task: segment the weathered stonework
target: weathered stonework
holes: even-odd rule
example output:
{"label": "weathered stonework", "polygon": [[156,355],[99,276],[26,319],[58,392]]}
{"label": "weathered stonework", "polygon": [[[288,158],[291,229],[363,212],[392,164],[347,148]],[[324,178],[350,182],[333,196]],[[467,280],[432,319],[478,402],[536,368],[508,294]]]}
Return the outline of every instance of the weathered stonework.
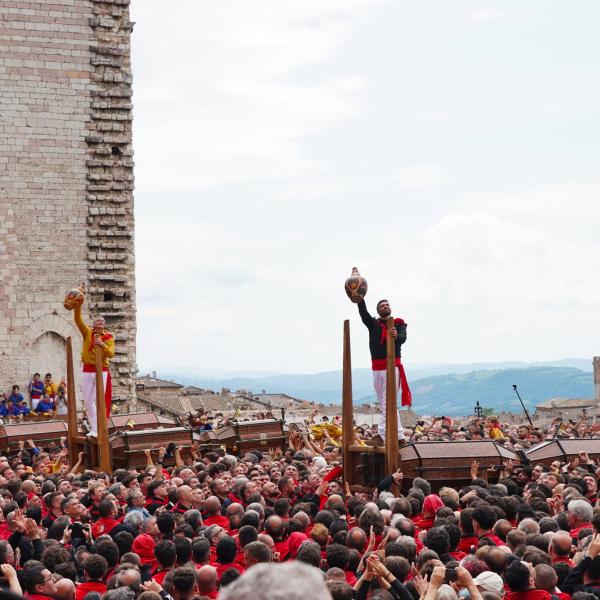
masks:
{"label": "weathered stonework", "polygon": [[132,123],[129,0],[83,0],[13,1],[2,1],[3,20],[0,29],[0,389],[5,390],[14,382],[25,386],[33,371],[52,371],[57,380],[65,374],[64,339],[72,334],[77,351],[81,340],[72,323],[72,315],[62,308],[65,291],[83,281],[87,288],[87,315],[104,314],[109,329],[116,334],[117,354],[111,366],[115,396],[135,407],[135,298]]}

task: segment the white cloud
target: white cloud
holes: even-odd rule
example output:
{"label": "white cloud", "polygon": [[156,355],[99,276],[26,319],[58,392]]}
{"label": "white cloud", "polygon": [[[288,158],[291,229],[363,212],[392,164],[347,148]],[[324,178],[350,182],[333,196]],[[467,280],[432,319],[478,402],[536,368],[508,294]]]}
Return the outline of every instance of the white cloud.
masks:
{"label": "white cloud", "polygon": [[[368,84],[361,76],[350,74],[313,75],[305,68],[327,62],[345,45],[357,25],[368,18],[368,10],[382,0],[355,0],[322,2],[306,0],[301,3],[270,0],[249,4],[241,0],[215,3],[178,2],[176,7],[163,12],[157,0],[146,0],[136,4],[134,18],[138,21],[134,37],[134,55],[144,49],[144,62],[136,61],[136,158],[138,191],[199,189],[234,182],[295,177],[325,170],[327,165],[306,155],[302,139],[361,112],[361,94]],[[177,37],[163,35],[165,31],[177,31]],[[153,127],[137,127],[141,119]],[[162,13],[159,21],[152,15],[157,9]]]}
{"label": "white cloud", "polygon": [[494,22],[505,19],[507,16],[506,12],[496,8],[489,8],[485,9],[470,10],[467,14],[467,20],[471,22],[482,23]]}
{"label": "white cloud", "polygon": [[[406,357],[413,362],[559,358],[597,353],[599,248],[600,184],[589,175],[596,172],[596,148],[593,51],[577,43],[595,38],[564,28],[564,57],[547,68],[548,52],[523,31],[539,31],[539,14],[523,12],[516,28],[514,13],[483,9],[464,19],[474,4],[463,2],[441,14],[436,3],[401,3],[365,0],[277,0],[170,3],[168,12],[159,0],[140,0],[132,5],[136,22],[134,45],[137,254],[140,362],[160,367],[180,365],[303,372],[339,368],[342,319],[352,318],[354,363],[368,365],[366,336],[341,286],[355,263],[370,281],[369,302],[386,295],[410,325]],[[564,11],[543,13],[551,48]],[[589,114],[575,114],[556,103],[588,100]],[[481,25],[496,20],[502,20],[502,30]],[[501,45],[510,34],[513,45]]]}
{"label": "white cloud", "polygon": [[398,184],[402,187],[414,188],[438,186],[448,183],[448,169],[446,168],[434,165],[412,165],[399,167],[390,174],[390,181]]}
{"label": "white cloud", "polygon": [[440,121],[448,119],[449,114],[445,111],[433,111],[431,112],[423,113],[418,116],[418,118],[424,121]]}

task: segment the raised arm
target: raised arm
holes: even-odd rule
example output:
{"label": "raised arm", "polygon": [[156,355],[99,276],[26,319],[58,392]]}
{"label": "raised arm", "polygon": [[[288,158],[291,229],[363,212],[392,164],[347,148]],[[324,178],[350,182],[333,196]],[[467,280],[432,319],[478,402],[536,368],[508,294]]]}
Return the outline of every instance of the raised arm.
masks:
{"label": "raised arm", "polygon": [[82,317],[82,313],[81,306],[75,306],[74,311],[74,320],[83,337],[85,338],[88,332],[89,328],[84,322]]}
{"label": "raised arm", "polygon": [[357,303],[359,314],[363,323],[364,323],[367,328],[371,327],[375,321],[375,320],[369,313],[367,309],[365,301],[364,300],[358,303]]}

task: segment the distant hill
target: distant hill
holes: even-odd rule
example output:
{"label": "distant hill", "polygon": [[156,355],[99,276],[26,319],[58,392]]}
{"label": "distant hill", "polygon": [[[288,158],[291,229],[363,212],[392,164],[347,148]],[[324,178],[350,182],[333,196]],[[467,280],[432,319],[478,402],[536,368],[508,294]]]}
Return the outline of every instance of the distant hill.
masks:
{"label": "distant hill", "polygon": [[[591,370],[587,371],[569,366],[555,366],[551,365],[591,363],[580,359],[568,359],[538,366],[531,366],[524,363],[498,363],[502,365],[511,364],[511,368],[490,368],[492,364],[470,365],[485,367],[464,372],[465,365],[454,365],[455,372],[439,373],[438,369],[453,368],[448,365],[430,365],[408,371],[415,410],[421,414],[439,414],[458,415],[471,413],[478,399],[482,407],[492,408],[496,411],[509,410],[522,410],[512,388],[512,384],[517,384],[520,393],[527,406],[532,409],[538,403],[553,397],[591,397],[593,393],[593,378]],[[327,404],[341,402],[341,371],[335,371],[312,374],[271,375],[255,377],[202,377],[190,372],[186,375],[159,371],[159,377],[174,380],[185,385],[194,385],[208,389],[219,390],[224,387],[233,390],[244,389],[254,392],[286,393],[295,397]],[[353,369],[353,395],[355,404],[372,403],[375,399],[372,387],[371,371],[367,369]]]}
{"label": "distant hill", "polygon": [[415,410],[422,414],[440,414],[459,415],[472,413],[477,401],[484,407],[493,408],[495,412],[506,411],[518,411],[523,410],[511,385],[517,384],[519,392],[527,408],[533,410],[536,404],[554,397],[584,398],[593,396],[593,375],[575,368],[555,367],[531,367],[527,369],[510,369],[490,371],[478,371],[462,374],[453,374],[437,376],[416,380],[411,385]]}

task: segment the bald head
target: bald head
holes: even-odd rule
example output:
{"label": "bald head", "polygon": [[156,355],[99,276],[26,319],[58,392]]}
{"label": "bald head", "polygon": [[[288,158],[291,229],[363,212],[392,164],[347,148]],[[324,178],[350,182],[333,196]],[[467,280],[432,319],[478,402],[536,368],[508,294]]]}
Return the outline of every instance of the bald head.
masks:
{"label": "bald head", "polygon": [[332,494],[326,501],[325,508],[329,510],[339,508],[345,508],[344,500],[341,495],[336,494]]}
{"label": "bald head", "polygon": [[200,595],[204,595],[211,592],[216,591],[217,581],[217,572],[215,568],[209,565],[205,565],[196,570],[197,578],[196,576],[198,589]]}
{"label": "bald head", "polygon": [[206,499],[205,504],[205,510],[209,516],[215,516],[219,514],[221,509],[221,504],[219,498],[215,496],[211,496]]}
{"label": "bald head", "polygon": [[393,527],[390,527],[386,532],[387,537],[388,541],[394,541],[398,538],[399,538],[401,534],[399,530]]}
{"label": "bald head", "polygon": [[27,480],[22,483],[21,487],[21,491],[28,493],[31,493],[36,491],[36,485],[34,481],[30,480]]}
{"label": "bald head", "polygon": [[265,545],[272,550],[274,549],[274,542],[273,538],[269,535],[265,533],[260,533],[257,540],[265,544]]}
{"label": "bald head", "polygon": [[62,578],[56,582],[56,593],[53,595],[56,600],[73,600],[75,596],[75,585],[73,581],[67,578]]}
{"label": "bald head", "polygon": [[232,503],[227,507],[226,512],[227,517],[229,517],[233,515],[243,515],[244,513],[244,507],[239,503]]}
{"label": "bald head", "polygon": [[570,553],[572,544],[572,539],[570,533],[566,531],[559,531],[554,533],[551,539],[549,547],[549,555],[557,557],[568,557]]}
{"label": "bald head", "polygon": [[350,548],[355,549],[362,553],[366,544],[366,535],[363,529],[359,527],[354,527],[348,532],[347,541],[347,546]]}
{"label": "bald head", "polygon": [[346,579],[345,572],[341,568],[335,567],[331,567],[333,568],[328,569],[325,575],[325,581],[338,581],[346,583]]}
{"label": "bald head", "polygon": [[535,566],[535,574],[534,579],[536,588],[542,590],[552,593],[554,593],[558,578],[554,568],[546,564],[539,564]]}
{"label": "bald head", "polygon": [[193,495],[192,488],[187,485],[181,485],[177,490],[177,500],[184,503],[193,500]]}
{"label": "bald head", "polygon": [[512,524],[506,519],[499,519],[494,526],[493,530],[494,534],[500,538],[501,540],[506,541],[506,537],[509,531],[511,531],[513,528]]}
{"label": "bald head", "polygon": [[295,520],[301,523],[302,527],[302,531],[305,531],[308,527],[310,523],[310,518],[308,514],[303,511],[298,511],[294,516]]}
{"label": "bald head", "polygon": [[137,569],[129,568],[120,572],[118,576],[118,584],[121,588],[122,586],[128,587],[137,592],[139,590],[141,583],[141,573]]}
{"label": "bald head", "polygon": [[266,519],[265,524],[265,529],[266,533],[270,535],[274,540],[281,540],[284,532],[284,523],[280,516],[273,515]]}

